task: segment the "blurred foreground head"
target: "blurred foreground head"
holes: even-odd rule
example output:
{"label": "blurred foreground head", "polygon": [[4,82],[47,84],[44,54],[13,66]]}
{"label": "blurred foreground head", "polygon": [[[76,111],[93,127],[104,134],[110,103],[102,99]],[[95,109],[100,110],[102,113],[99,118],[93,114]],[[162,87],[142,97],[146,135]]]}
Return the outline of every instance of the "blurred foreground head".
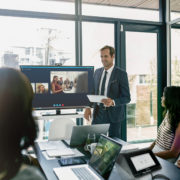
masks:
{"label": "blurred foreground head", "polygon": [[15,162],[20,162],[21,158],[21,150],[26,148],[33,144],[36,137],[36,126],[34,120],[32,116],[32,107],[33,91],[30,83],[26,76],[18,70],[7,68],[0,68],[0,163],[0,172],[9,169]]}

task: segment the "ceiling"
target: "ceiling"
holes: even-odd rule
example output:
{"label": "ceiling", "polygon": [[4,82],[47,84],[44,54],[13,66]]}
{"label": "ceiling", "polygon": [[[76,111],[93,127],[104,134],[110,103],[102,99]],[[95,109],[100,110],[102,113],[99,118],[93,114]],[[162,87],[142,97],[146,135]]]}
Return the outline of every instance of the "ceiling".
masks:
{"label": "ceiling", "polygon": [[[92,4],[103,5],[115,6],[124,7],[136,8],[149,9],[159,9],[159,0],[82,0],[82,3]],[[180,12],[180,0],[170,0],[171,6],[171,11],[173,11]],[[68,1],[76,1],[74,0],[63,0],[67,2]],[[57,1],[64,1],[62,0],[54,0]]]}
{"label": "ceiling", "polygon": [[159,0],[82,0],[83,3],[87,3],[92,4],[90,3],[101,5],[108,5],[113,6],[126,7],[137,8],[154,9],[158,9],[159,7]]}
{"label": "ceiling", "polygon": [[180,0],[170,0],[171,4],[171,11],[173,11],[180,12]]}

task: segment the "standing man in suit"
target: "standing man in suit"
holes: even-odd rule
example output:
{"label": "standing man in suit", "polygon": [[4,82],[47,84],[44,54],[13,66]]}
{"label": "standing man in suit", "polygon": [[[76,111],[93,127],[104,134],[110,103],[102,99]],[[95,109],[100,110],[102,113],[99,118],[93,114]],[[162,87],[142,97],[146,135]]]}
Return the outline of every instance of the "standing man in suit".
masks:
{"label": "standing man in suit", "polygon": [[[115,55],[115,51],[113,47],[109,46],[104,46],[104,47],[100,49],[101,56],[101,60],[103,65],[103,67],[96,70],[94,74],[94,82],[93,93],[91,94],[100,95],[104,95],[108,97],[107,99],[103,99],[101,103],[95,103],[94,106],[93,117],[92,124],[99,124],[110,123],[109,136],[112,137],[116,137],[121,138],[121,124],[122,122],[125,118],[125,105],[130,102],[130,97],[129,86],[128,82],[127,73],[121,69],[115,66],[113,62]],[[86,108],[84,116],[88,121],[90,121],[91,115],[91,110],[90,108]]]}

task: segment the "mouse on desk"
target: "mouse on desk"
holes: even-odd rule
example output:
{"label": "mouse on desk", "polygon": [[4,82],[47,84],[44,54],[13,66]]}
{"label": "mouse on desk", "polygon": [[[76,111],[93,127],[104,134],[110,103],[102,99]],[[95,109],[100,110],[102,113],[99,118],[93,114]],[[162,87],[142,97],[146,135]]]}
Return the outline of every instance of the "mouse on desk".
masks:
{"label": "mouse on desk", "polygon": [[166,180],[170,180],[168,177],[162,174],[157,174],[153,176],[152,175],[152,179],[156,179],[160,178]]}

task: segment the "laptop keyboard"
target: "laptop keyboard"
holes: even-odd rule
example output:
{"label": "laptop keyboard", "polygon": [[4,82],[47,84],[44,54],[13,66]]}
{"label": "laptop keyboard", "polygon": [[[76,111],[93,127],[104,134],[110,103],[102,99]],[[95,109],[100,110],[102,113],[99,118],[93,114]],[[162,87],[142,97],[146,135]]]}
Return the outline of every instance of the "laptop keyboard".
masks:
{"label": "laptop keyboard", "polygon": [[95,178],[95,176],[91,174],[91,173],[88,169],[84,167],[79,167],[81,168],[71,168],[71,169],[79,179],[80,180],[97,180],[99,179]]}

